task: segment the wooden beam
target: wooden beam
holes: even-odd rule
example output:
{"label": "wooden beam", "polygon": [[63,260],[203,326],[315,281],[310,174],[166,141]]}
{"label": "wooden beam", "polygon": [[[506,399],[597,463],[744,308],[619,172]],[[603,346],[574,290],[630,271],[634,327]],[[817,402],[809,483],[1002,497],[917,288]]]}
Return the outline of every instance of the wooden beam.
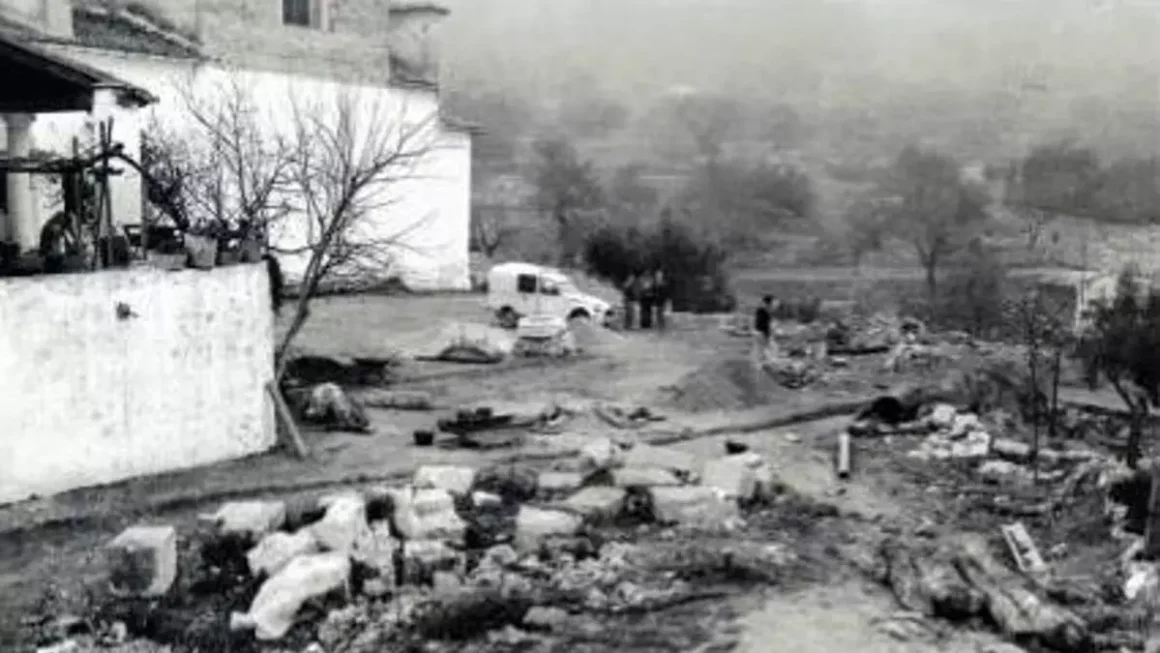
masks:
{"label": "wooden beam", "polygon": [[299,458],[304,459],[310,457],[310,452],[303,439],[292,414],[280,391],[274,382],[268,382],[265,387],[274,403],[277,420],[279,439],[290,446]]}

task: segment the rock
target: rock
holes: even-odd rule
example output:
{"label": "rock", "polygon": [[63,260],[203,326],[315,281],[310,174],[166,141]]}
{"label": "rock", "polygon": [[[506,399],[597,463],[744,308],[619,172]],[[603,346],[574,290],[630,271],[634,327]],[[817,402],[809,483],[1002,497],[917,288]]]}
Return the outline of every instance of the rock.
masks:
{"label": "rock", "polygon": [[254,542],[282,527],[286,520],[287,510],[285,502],[279,501],[239,501],[226,503],[215,513],[203,516],[204,519],[212,522],[219,533],[226,535],[238,535],[250,538]]}
{"label": "rock", "polygon": [[539,475],[537,485],[540,492],[549,496],[570,493],[580,488],[584,482],[584,475],[578,472],[546,471]]}
{"label": "rock", "polygon": [[374,578],[364,581],[362,589],[363,594],[370,598],[380,598],[389,595],[394,583],[380,578]]}
{"label": "rock", "polygon": [[632,467],[624,467],[612,470],[612,477],[613,485],[619,488],[662,486],[677,486],[683,484],[674,472],[660,467],[644,467],[634,466]]}
{"label": "rock", "polygon": [[1127,578],[1124,584],[1123,591],[1124,597],[1130,602],[1135,602],[1139,599],[1152,603],[1160,592],[1160,577],[1155,564],[1144,562],[1132,562],[1127,565],[1126,574]]}
{"label": "rock", "polygon": [[281,532],[270,533],[261,539],[257,545],[248,551],[246,555],[249,571],[256,576],[262,573],[272,576],[282,569],[289,561],[297,556],[317,552],[319,548],[318,542],[310,530],[301,530],[292,534]]}
{"label": "rock", "polygon": [[973,414],[961,414],[956,415],[950,427],[950,434],[952,438],[962,437],[968,434],[982,429],[983,428],[977,415]]}
{"label": "rock", "polygon": [[1015,644],[1004,642],[995,642],[983,646],[979,649],[979,653],[1027,653],[1026,649]]}
{"label": "rock", "polygon": [[415,540],[443,539],[462,542],[468,525],[456,514],[453,497],[446,490],[403,488],[392,492],[394,510],[392,520],[396,530],[404,539]]}
{"label": "rock", "polygon": [[681,479],[687,482],[695,482],[700,472],[701,466],[696,456],[670,447],[661,447],[645,444],[637,444],[625,452],[622,467],[657,467],[671,471]]}
{"label": "rock", "polygon": [[521,502],[533,499],[536,494],[536,487],[539,473],[536,469],[526,465],[506,463],[492,465],[480,469],[476,476],[475,489],[489,492],[499,495],[508,501]]}
{"label": "rock", "polygon": [[371,525],[366,537],[360,541],[357,549],[353,555],[354,559],[363,563],[377,572],[379,578],[391,584],[395,584],[395,556],[399,546],[397,541],[392,537],[389,525],[384,522],[376,522]]}
{"label": "rock", "polygon": [[957,411],[955,407],[948,404],[937,404],[928,418],[928,422],[934,429],[945,430],[951,428],[957,415]]}
{"label": "rock", "polygon": [[555,607],[533,606],[524,616],[522,624],[531,629],[536,630],[551,631],[558,628],[568,620],[569,616],[568,612],[561,608]]}
{"label": "rock", "polygon": [[348,396],[341,387],[333,383],[322,383],[312,388],[303,415],[306,420],[340,430],[361,433],[369,431],[370,423],[362,407]]}
{"label": "rock", "polygon": [[567,499],[563,504],[568,508],[582,515],[587,519],[595,521],[604,522],[615,520],[621,513],[624,507],[627,494],[627,490],[621,487],[591,486],[582,489]]}
{"label": "rock", "polygon": [[514,541],[516,548],[526,550],[536,547],[542,539],[553,536],[562,535],[572,535],[579,531],[583,520],[577,515],[568,512],[536,508],[526,505],[521,507],[516,519],[516,529]]}
{"label": "rock", "polygon": [[754,452],[747,453],[726,457],[730,460],[735,460],[752,470],[756,482],[755,497],[760,500],[768,500],[773,498],[779,485],[773,469],[761,455]]}
{"label": "rock", "polygon": [[587,443],[581,448],[579,457],[584,468],[588,470],[609,470],[624,464],[625,451],[609,438],[600,438]]}
{"label": "rock", "polygon": [[124,597],[155,597],[163,595],[169,590],[177,576],[177,531],[171,526],[133,526],[123,531],[106,546],[109,564],[109,577],[112,593]]}
{"label": "rock", "polygon": [[465,466],[435,465],[427,465],[419,468],[414,473],[413,486],[418,489],[436,489],[445,490],[453,495],[464,496],[470,492],[475,481],[476,470]]}
{"label": "rock", "polygon": [[502,544],[490,548],[485,552],[480,561],[480,566],[489,565],[502,568],[514,564],[519,558],[519,554],[510,545]]}
{"label": "rock", "polygon": [[659,523],[707,525],[721,524],[740,515],[736,501],[729,501],[716,488],[704,486],[683,486],[681,487],[654,487],[649,490],[654,516]]}
{"label": "rock", "polygon": [[463,587],[463,582],[459,575],[453,571],[439,570],[432,573],[432,586],[435,592],[447,594],[452,593]]}
{"label": "rock", "polygon": [[361,495],[349,493],[324,498],[320,503],[325,506],[326,512],[321,520],[312,524],[308,528],[323,550],[350,553],[358,543],[369,535],[369,529],[367,521],[366,501]]}
{"label": "rock", "polygon": [[997,438],[992,442],[991,453],[996,456],[1016,462],[1024,462],[1030,459],[1031,451],[1031,446],[1025,443],[1007,438]]}
{"label": "rock", "polygon": [[472,492],[472,504],[475,508],[483,510],[491,510],[499,508],[503,505],[503,497],[489,492],[479,491]]}
{"label": "rock", "polygon": [[747,462],[736,457],[730,457],[709,461],[705,466],[701,482],[703,486],[715,488],[721,491],[726,498],[745,502],[751,500],[757,495],[757,479],[753,469]]}
{"label": "rock", "polygon": [[421,584],[433,579],[435,572],[440,571],[461,571],[464,561],[461,555],[441,540],[413,540],[402,542],[403,577],[400,582],[410,584]]}
{"label": "rock", "polygon": [[298,611],[307,600],[321,597],[347,586],[351,570],[350,558],[343,553],[330,552],[297,557],[262,585],[250,606],[248,613],[231,615],[231,630],[254,628],[257,639],[266,641],[279,639],[284,636],[293,624]]}
{"label": "rock", "polygon": [[977,474],[986,482],[996,484],[1009,483],[1026,484],[1032,481],[1032,474],[1020,465],[1006,460],[988,460],[981,464],[977,470]]}

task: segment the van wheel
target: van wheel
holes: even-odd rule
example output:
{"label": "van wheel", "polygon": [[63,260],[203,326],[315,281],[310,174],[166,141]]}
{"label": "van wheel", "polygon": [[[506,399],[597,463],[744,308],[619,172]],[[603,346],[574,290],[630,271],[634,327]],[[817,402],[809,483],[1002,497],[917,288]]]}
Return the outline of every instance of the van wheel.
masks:
{"label": "van wheel", "polygon": [[591,316],[588,311],[582,308],[577,308],[572,311],[568,316],[568,321],[583,320],[591,320]]}
{"label": "van wheel", "polygon": [[515,329],[518,324],[518,316],[512,308],[508,307],[503,307],[497,314],[497,319],[501,327],[507,329]]}

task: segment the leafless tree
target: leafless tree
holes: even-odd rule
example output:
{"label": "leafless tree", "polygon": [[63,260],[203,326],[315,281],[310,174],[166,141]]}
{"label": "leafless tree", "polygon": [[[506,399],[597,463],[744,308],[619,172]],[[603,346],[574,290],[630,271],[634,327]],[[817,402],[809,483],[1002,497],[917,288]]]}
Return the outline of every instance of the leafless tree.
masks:
{"label": "leafless tree", "polygon": [[418,166],[438,147],[439,123],[437,114],[414,116],[404,104],[388,106],[378,98],[351,93],[325,100],[287,96],[282,106],[289,108],[290,122],[271,120],[237,76],[210,92],[194,92],[192,85],[181,89],[190,128],[179,132],[157,124],[155,134],[172,160],[179,199],[170,203],[188,215],[190,224],[203,220],[242,222],[272,237],[268,250],[283,257],[305,261],[289,323],[276,348],[276,382],[284,377],[292,344],[309,317],[311,300],[324,288],[380,275],[392,266],[401,250],[412,249],[408,236],[429,222],[430,215],[413,216],[384,234],[382,217],[401,201],[409,184],[420,179]]}
{"label": "leafless tree", "polygon": [[472,239],[476,247],[486,256],[490,259],[510,238],[517,231],[509,216],[509,208],[500,206],[475,207],[472,217]]}

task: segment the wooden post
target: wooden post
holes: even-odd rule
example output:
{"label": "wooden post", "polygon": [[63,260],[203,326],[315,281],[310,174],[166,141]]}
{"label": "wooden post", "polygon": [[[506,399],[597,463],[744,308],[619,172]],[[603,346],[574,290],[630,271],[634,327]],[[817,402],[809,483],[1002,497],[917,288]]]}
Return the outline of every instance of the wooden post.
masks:
{"label": "wooden post", "polygon": [[303,439],[292,414],[281,393],[274,382],[268,382],[265,387],[272,400],[273,400],[279,428],[280,439],[287,442],[300,459],[310,457],[310,452]]}

